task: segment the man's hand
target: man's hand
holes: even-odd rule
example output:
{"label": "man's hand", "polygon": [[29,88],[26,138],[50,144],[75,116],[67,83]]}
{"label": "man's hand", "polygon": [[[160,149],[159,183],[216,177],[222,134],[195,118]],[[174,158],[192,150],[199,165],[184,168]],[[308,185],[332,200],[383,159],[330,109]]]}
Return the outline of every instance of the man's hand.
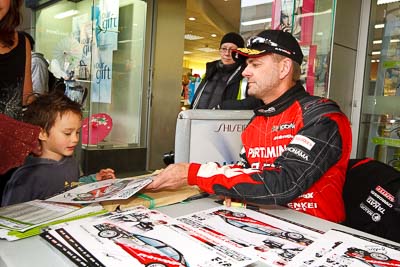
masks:
{"label": "man's hand", "polygon": [[159,174],[154,178],[153,182],[148,185],[146,189],[155,191],[165,189],[176,189],[188,184],[187,183],[187,180],[189,167],[189,163],[178,163],[176,164],[171,164]]}
{"label": "man's hand", "polygon": [[96,180],[98,181],[110,179],[114,179],[116,178],[113,169],[108,168],[106,169],[101,169],[96,175]]}

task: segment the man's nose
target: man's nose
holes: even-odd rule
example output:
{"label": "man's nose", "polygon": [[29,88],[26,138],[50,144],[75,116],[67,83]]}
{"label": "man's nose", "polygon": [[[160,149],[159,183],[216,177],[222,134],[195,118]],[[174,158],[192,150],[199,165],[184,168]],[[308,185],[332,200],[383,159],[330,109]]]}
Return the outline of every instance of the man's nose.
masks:
{"label": "man's nose", "polygon": [[246,66],[242,73],[242,76],[248,78],[250,75],[248,68],[248,66]]}

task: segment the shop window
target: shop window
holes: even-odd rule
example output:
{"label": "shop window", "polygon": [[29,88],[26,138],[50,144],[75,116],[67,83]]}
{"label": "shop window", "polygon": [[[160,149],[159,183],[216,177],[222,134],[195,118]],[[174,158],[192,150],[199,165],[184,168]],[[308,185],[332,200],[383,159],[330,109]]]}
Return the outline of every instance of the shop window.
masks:
{"label": "shop window", "polygon": [[359,150],[357,152],[358,157],[371,157],[388,164],[400,170],[400,110],[399,106],[400,100],[400,26],[400,12],[399,1],[390,1],[378,0],[372,2],[371,9],[368,42],[368,52],[366,56],[365,76],[364,80],[362,110],[361,109],[360,131],[358,143]]}
{"label": "shop window", "polygon": [[304,56],[303,64],[301,66],[302,71],[301,75],[301,79],[306,90],[311,94],[326,97],[329,95],[329,70],[332,45],[333,23],[336,1],[331,0],[241,0],[241,19],[240,32],[246,38],[256,34],[265,29],[279,29],[287,31],[293,34],[300,43]]}
{"label": "shop window", "polygon": [[36,23],[35,37],[36,41],[36,51],[43,53],[50,64],[50,68],[56,77],[63,78],[66,82],[66,94],[75,100],[83,103],[85,120],[82,130],[82,145],[84,149],[121,148],[143,147],[146,142],[142,129],[146,128],[144,117],[143,88],[146,21],[147,5],[145,1],[133,0],[95,0],[70,1],[64,0],[35,11]]}

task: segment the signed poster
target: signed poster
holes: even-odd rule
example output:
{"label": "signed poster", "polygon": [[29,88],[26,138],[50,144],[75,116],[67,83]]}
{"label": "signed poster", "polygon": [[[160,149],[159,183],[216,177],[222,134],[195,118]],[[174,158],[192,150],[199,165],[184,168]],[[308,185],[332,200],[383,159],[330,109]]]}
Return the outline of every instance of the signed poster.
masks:
{"label": "signed poster", "polygon": [[127,199],[135,194],[143,188],[152,181],[152,177],[150,175],[149,177],[137,178],[134,177],[121,179],[111,179],[88,184],[83,185],[48,199],[46,200],[51,201],[65,203],[91,203],[109,200]]}

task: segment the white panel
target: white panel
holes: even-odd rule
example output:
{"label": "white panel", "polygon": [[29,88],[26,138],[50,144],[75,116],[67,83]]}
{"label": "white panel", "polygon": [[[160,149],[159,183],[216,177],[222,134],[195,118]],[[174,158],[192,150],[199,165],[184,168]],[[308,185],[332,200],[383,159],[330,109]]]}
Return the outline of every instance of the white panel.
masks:
{"label": "white panel", "polygon": [[187,110],[180,113],[178,117],[177,122],[175,141],[175,162],[195,162],[199,163],[214,162],[218,162],[224,164],[236,163],[239,159],[239,154],[242,146],[241,137],[241,133],[246,126],[253,115],[253,111],[247,110],[234,111],[228,110]]}

